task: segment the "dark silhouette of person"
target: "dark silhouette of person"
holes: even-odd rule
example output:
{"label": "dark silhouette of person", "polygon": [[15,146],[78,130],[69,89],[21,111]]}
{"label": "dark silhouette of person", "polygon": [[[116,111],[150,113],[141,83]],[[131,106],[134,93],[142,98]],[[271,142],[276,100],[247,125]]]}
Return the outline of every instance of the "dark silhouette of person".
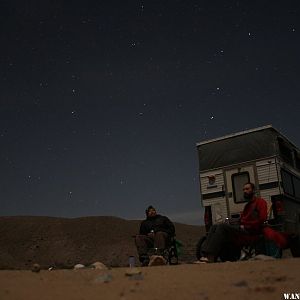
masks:
{"label": "dark silhouette of person", "polygon": [[175,228],[172,222],[165,216],[157,214],[156,210],[153,206],[149,206],[146,210],[146,219],[141,222],[140,226],[139,235],[136,235],[135,240],[140,262],[144,266],[148,265],[149,261],[149,256],[148,254],[149,250],[155,248],[157,255],[162,255],[168,244],[170,240],[175,234]]}

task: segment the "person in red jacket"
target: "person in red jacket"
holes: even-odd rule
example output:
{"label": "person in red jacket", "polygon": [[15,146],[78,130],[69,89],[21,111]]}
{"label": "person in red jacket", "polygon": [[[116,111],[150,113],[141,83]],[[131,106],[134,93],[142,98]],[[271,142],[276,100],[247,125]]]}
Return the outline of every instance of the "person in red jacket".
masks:
{"label": "person in red jacket", "polygon": [[240,224],[240,228],[247,231],[247,232],[256,234],[261,232],[262,226],[267,219],[267,203],[264,199],[260,198],[254,196],[254,184],[248,183],[243,186],[244,198],[249,201],[245,206],[243,211],[241,215]]}
{"label": "person in red jacket", "polygon": [[[248,234],[242,234],[238,236],[236,241],[239,246],[250,244],[257,239],[259,234],[263,235],[266,241],[272,241],[278,247],[282,249],[286,248],[288,245],[288,235],[284,233],[275,230],[269,226],[263,226],[263,225],[267,218],[267,208],[266,201],[261,198],[257,198],[253,196],[249,202],[246,205],[242,213],[240,223],[240,228],[244,229]],[[246,197],[251,194],[249,185],[246,184],[244,187],[244,197],[246,194]],[[255,187],[251,183],[252,189]]]}
{"label": "person in red jacket", "polygon": [[228,244],[232,245],[233,244],[239,247],[246,245],[256,240],[263,231],[263,227],[264,223],[267,219],[267,202],[263,199],[255,196],[255,187],[253,183],[249,182],[243,186],[244,198],[248,201],[244,208],[243,212],[242,212],[239,224],[230,224],[226,223],[218,224],[212,226],[202,247],[202,251],[204,256],[200,258],[200,262],[213,262],[217,259],[221,252]]}

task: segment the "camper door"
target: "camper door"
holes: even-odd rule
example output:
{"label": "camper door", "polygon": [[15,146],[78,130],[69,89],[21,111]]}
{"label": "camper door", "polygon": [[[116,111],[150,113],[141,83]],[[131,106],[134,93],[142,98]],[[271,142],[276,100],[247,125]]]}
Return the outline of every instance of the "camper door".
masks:
{"label": "camper door", "polygon": [[243,185],[248,182],[253,182],[256,186],[255,166],[253,165],[248,165],[246,166],[239,167],[227,169],[225,171],[226,197],[229,214],[229,217],[236,217],[243,209],[246,203],[246,202],[243,196]]}

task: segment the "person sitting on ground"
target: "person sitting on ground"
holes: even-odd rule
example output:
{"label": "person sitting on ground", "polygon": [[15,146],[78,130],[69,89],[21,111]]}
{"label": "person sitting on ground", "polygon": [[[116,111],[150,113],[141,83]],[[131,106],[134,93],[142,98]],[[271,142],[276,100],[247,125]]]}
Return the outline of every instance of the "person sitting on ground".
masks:
{"label": "person sitting on ground", "polygon": [[149,250],[155,248],[157,255],[162,255],[168,244],[170,240],[175,234],[175,228],[172,222],[165,216],[157,214],[156,210],[153,206],[149,206],[146,210],[146,219],[141,222],[140,227],[139,235],[136,236],[135,241],[139,257],[140,263],[144,266],[148,265],[149,261],[149,256],[148,254]]}
{"label": "person sitting on ground", "polygon": [[205,240],[202,247],[202,252],[204,256],[200,258],[199,262],[214,262],[219,256],[222,250],[229,244],[233,244],[240,248],[254,242],[263,231],[264,223],[267,219],[267,202],[262,198],[255,197],[255,187],[253,183],[249,182],[243,186],[244,198],[248,201],[244,208],[243,212],[242,212],[239,224],[230,224],[226,223],[216,224],[211,227]]}

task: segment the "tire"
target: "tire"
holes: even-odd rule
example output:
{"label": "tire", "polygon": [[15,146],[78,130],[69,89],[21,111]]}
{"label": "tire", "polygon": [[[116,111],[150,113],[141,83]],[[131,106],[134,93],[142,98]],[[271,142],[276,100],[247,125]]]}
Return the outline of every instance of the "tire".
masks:
{"label": "tire", "polygon": [[226,245],[222,250],[219,256],[221,261],[223,262],[227,261],[231,261],[231,262],[239,260],[240,256],[241,256],[241,252],[240,248],[239,248],[235,246],[230,245]]}
{"label": "tire", "polygon": [[203,256],[202,250],[202,246],[205,240],[206,240],[206,236],[203,236],[198,242],[196,246],[196,256],[198,260]]}
{"label": "tire", "polygon": [[293,257],[300,257],[300,236],[298,235],[294,235],[296,236],[291,237],[289,243],[290,241],[290,247],[291,253]]}

